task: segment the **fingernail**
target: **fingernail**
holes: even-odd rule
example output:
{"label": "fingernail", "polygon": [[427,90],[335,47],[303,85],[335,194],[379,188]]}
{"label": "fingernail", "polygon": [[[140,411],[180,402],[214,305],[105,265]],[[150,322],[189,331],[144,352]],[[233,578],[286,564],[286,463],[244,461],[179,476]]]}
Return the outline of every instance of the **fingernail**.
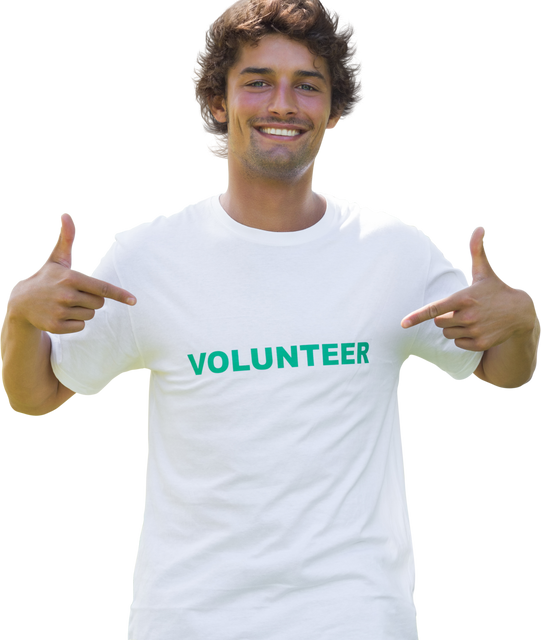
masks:
{"label": "fingernail", "polygon": [[133,297],[131,297],[126,300],[127,304],[132,305],[132,306],[136,304],[136,299]]}

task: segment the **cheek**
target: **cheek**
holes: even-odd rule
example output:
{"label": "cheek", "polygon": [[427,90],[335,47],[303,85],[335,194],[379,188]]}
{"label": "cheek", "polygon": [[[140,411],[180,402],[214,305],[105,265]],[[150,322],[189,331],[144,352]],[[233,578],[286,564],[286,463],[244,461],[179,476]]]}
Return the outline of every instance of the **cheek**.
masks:
{"label": "cheek", "polygon": [[256,94],[246,94],[239,98],[235,98],[229,102],[229,109],[231,116],[237,119],[246,120],[259,114],[263,106],[261,96]]}
{"label": "cheek", "polygon": [[321,125],[325,128],[329,119],[331,110],[327,98],[312,97],[311,99],[307,98],[299,102],[300,109],[305,115],[309,117],[318,129]]}

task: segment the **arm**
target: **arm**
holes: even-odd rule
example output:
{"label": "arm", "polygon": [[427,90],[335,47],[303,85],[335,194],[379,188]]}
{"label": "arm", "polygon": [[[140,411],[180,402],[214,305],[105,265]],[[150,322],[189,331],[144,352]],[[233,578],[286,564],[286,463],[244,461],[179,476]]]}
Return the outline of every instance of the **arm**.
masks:
{"label": "arm", "polygon": [[62,219],[62,230],[59,240],[48,261],[34,276],[17,284],[11,295],[1,337],[1,350],[3,362],[3,382],[12,407],[19,412],[35,415],[51,412],[75,394],[59,382],[53,372],[50,362],[51,341],[46,332],[62,334],[83,331],[86,322],[94,318],[95,310],[103,307],[105,297],[133,305],[136,301],[132,294],[111,284],[87,276],[71,270],[71,253],[75,230],[72,220],[67,214]]}
{"label": "arm", "polygon": [[21,318],[17,318],[9,307],[2,330],[3,382],[12,408],[17,411],[31,415],[42,415],[55,409],[71,397],[74,393],[59,382],[53,372],[50,362],[51,343],[48,334],[36,328]]}
{"label": "arm", "polygon": [[402,327],[407,328],[433,318],[436,325],[443,329],[444,337],[454,340],[457,347],[473,351],[484,351],[483,357],[475,373],[480,379],[500,387],[518,387],[530,380],[535,369],[540,330],[532,299],[525,292],[510,288],[498,278],[488,262],[483,245],[484,230],[480,228],[475,230],[470,244],[473,280],[471,286],[447,298],[428,305],[408,315],[402,321]]}
{"label": "arm", "polygon": [[484,351],[482,360],[472,376],[480,382],[505,391],[515,391],[531,384],[539,368],[539,361],[541,349],[541,325],[538,308],[534,297],[524,289],[516,291],[516,307],[520,312],[520,316],[523,320],[523,326],[519,327],[513,335],[505,341]]}

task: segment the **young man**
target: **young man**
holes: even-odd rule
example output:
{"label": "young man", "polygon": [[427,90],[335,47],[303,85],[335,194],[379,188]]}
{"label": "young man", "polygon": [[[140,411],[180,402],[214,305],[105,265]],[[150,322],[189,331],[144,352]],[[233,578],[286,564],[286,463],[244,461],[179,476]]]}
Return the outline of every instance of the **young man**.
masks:
{"label": "young man", "polygon": [[[247,226],[268,231],[298,231],[313,226],[324,216],[325,201],[311,190],[313,164],[326,129],[334,127],[341,114],[332,114],[332,85],[327,63],[323,58],[315,56],[304,44],[277,34],[264,36],[256,48],[249,45],[244,46],[228,74],[225,95],[208,97],[213,118],[228,127],[229,186],[221,201],[222,206],[234,220]],[[285,186],[279,190],[275,189],[276,184]],[[282,77],[278,77],[279,69],[284,71]]]}
{"label": "young man", "polygon": [[400,366],[411,353],[426,358],[460,379],[472,373],[499,386],[519,386],[532,376],[540,328],[529,296],[506,286],[493,274],[483,251],[481,229],[471,239],[474,281],[471,287],[422,234],[393,220],[312,192],[312,170],[322,137],[355,103],[357,88],[349,61],[348,34],[340,34],[318,2],[297,0],[293,2],[240,2],[212,26],[198,81],[198,95],[208,126],[226,137],[229,172],[228,191],[173,216],[120,235],[93,278],[70,271],[74,224],[64,215],[61,237],[46,266],[13,290],[2,336],[5,387],[15,409],[36,415],[53,410],[75,393],[96,393],[120,372],[144,366],[151,370],[149,462],[146,512],[137,565],[129,636],[132,640],[207,639],[411,640],[416,637],[411,546],[404,490],[396,397]]}

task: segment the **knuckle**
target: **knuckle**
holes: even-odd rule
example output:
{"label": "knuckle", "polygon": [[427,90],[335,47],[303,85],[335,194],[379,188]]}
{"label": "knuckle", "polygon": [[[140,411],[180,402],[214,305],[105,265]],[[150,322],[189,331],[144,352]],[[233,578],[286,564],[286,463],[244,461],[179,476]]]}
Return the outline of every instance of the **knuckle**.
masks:
{"label": "knuckle", "polygon": [[100,296],[104,298],[108,296],[110,292],[110,286],[106,283],[102,283],[100,287]]}
{"label": "knuckle", "polygon": [[476,315],[475,311],[471,309],[467,309],[461,314],[461,318],[462,324],[469,325],[471,325],[475,323],[477,318]]}
{"label": "knuckle", "polygon": [[49,318],[46,323],[49,328],[45,330],[50,331],[53,333],[62,333],[62,330],[66,322],[65,318],[58,315],[57,316]]}
{"label": "knuckle", "polygon": [[485,351],[489,349],[490,345],[489,341],[485,338],[479,338],[474,340],[475,345],[478,351]]}
{"label": "knuckle", "polygon": [[472,338],[477,341],[484,339],[482,338],[481,329],[477,326],[471,326],[469,329],[469,333]]}
{"label": "knuckle", "polygon": [[63,290],[59,293],[58,297],[58,301],[61,305],[69,307],[69,306],[73,306],[75,299],[75,293],[71,290]]}
{"label": "knuckle", "polygon": [[440,315],[436,304],[430,304],[428,308],[428,311],[430,315],[430,318],[435,318]]}
{"label": "knuckle", "polygon": [[64,323],[60,320],[56,320],[50,323],[50,328],[47,330],[51,333],[56,334],[60,334],[65,333],[64,327]]}
{"label": "knuckle", "polygon": [[66,287],[74,287],[77,283],[76,273],[70,270],[66,270],[68,271],[64,271],[59,279],[59,284],[60,284]]}

